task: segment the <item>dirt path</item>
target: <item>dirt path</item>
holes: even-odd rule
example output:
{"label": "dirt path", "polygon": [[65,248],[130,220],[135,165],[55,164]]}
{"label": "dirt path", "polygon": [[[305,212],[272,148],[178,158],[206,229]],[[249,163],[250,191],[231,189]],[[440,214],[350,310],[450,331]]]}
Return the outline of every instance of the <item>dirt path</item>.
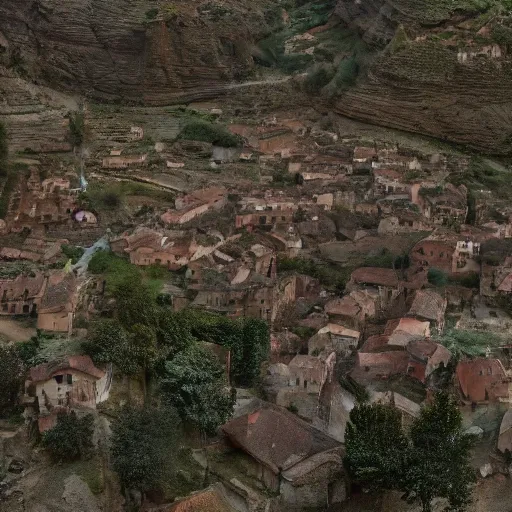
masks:
{"label": "dirt path", "polygon": [[36,335],[36,330],[34,327],[30,327],[21,322],[18,322],[10,318],[0,317],[0,340],[5,341],[13,341],[17,342],[28,341],[31,337]]}

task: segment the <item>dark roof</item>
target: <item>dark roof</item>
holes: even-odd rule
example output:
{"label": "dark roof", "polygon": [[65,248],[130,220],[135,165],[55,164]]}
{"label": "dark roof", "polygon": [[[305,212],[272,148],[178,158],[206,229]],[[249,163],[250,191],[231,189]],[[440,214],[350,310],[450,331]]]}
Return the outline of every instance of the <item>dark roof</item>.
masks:
{"label": "dark roof", "polygon": [[398,278],[396,272],[392,269],[373,267],[362,267],[357,269],[352,273],[351,278],[352,281],[359,284],[372,284],[381,286],[394,287],[398,287]]}
{"label": "dark roof", "polygon": [[104,376],[104,372],[96,367],[89,356],[69,356],[46,363],[41,364],[30,369],[30,380],[34,383],[45,381],[50,379],[55,374],[68,369],[72,369],[92,376],[98,379],[102,378]]}
{"label": "dark roof", "polygon": [[47,310],[52,310],[56,311],[66,309],[72,302],[74,294],[76,290],[76,279],[73,273],[56,272],[49,277],[47,286],[41,301],[40,312]]}
{"label": "dark roof", "polygon": [[443,317],[446,307],[446,300],[434,290],[426,289],[424,290],[416,290],[414,298],[411,307],[407,315],[436,321]]}
{"label": "dark roof", "polygon": [[337,441],[318,430],[288,411],[266,403],[265,406],[250,414],[246,414],[231,421],[221,428],[228,437],[233,445],[243,450],[276,473],[288,469],[311,456],[342,446]]}

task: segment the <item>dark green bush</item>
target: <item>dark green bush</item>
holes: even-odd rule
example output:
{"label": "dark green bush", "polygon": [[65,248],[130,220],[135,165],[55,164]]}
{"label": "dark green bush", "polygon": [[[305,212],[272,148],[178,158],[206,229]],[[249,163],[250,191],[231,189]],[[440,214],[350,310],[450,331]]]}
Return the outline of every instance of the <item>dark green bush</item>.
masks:
{"label": "dark green bush", "polygon": [[207,142],[224,147],[236,147],[241,145],[242,141],[240,137],[231,133],[222,126],[220,125],[201,120],[195,120],[186,124],[178,136],[179,139]]}

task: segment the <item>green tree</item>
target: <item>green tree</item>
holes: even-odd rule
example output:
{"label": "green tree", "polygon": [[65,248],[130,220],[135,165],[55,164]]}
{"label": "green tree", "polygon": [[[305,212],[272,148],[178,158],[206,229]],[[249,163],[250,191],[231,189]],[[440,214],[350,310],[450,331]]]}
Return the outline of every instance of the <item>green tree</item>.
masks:
{"label": "green tree", "polygon": [[95,363],[113,363],[123,374],[130,375],[137,373],[141,370],[138,360],[132,356],[132,340],[130,335],[117,319],[105,319],[93,323],[88,333],[88,337],[84,345],[84,350],[92,358]]}
{"label": "green tree", "polygon": [[114,286],[113,295],[116,300],[116,310],[118,319],[124,327],[130,328],[137,324],[139,324],[156,328],[158,321],[158,311],[155,298],[146,284],[142,280],[141,276],[136,274],[122,279]]}
{"label": "green tree", "polygon": [[167,310],[162,310],[159,315],[157,333],[158,343],[163,350],[166,358],[175,356],[178,353],[186,349],[196,341],[191,332],[190,323],[189,319],[183,314],[170,312]]}
{"label": "green tree", "polygon": [[112,424],[111,449],[112,463],[125,489],[137,489],[144,492],[158,488],[163,482],[165,478],[169,478],[174,467],[173,463],[178,447],[180,421],[176,411],[170,408],[157,409],[153,408],[140,408],[126,407],[121,412],[119,416]]}
{"label": "green tree", "polygon": [[190,423],[199,429],[203,434],[214,435],[218,427],[227,421],[232,414],[234,405],[234,394],[227,389],[223,369],[216,358],[208,351],[198,345],[193,345],[185,351],[180,353],[171,361],[165,363],[165,374],[161,381],[161,388],[166,401],[176,408],[184,422]]}
{"label": "green tree", "polygon": [[400,489],[403,483],[408,453],[408,441],[401,425],[401,416],[398,410],[390,406],[379,404],[357,404],[350,414],[350,421],[347,425],[345,437],[346,455],[344,462],[346,469],[355,481],[375,490],[384,489]]}
{"label": "green tree", "polygon": [[0,373],[0,416],[5,416],[12,412],[18,403],[18,399],[23,387],[24,378],[26,369],[25,365],[16,346],[0,346],[0,368],[2,369]]}
{"label": "green tree", "polygon": [[433,285],[439,287],[445,286],[447,284],[448,280],[446,273],[439,269],[435,268],[429,268],[427,275],[428,282]]}
{"label": "green tree", "polygon": [[470,465],[470,452],[474,441],[473,436],[465,434],[462,427],[462,416],[455,400],[446,393],[437,393],[432,403],[423,408],[419,417],[413,423],[410,434],[411,443],[410,458],[406,474],[405,488],[409,502],[420,501],[423,512],[432,512],[432,500],[437,497],[448,499],[448,511],[463,511],[471,501],[471,489],[475,479],[474,471]]}
{"label": "green tree", "polygon": [[94,419],[92,415],[88,414],[80,418],[72,410],[71,414],[63,413],[58,414],[56,426],[42,434],[42,446],[47,449],[53,461],[57,462],[64,461],[70,461],[78,459],[88,453],[93,446],[92,440]]}

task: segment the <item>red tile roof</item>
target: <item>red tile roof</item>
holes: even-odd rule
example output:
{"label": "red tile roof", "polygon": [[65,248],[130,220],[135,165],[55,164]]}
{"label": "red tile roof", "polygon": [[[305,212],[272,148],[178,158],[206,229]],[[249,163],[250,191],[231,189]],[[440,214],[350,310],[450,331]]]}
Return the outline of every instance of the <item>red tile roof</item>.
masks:
{"label": "red tile roof", "polygon": [[339,447],[341,444],[284,409],[267,404],[265,406],[251,414],[247,414],[231,421],[222,427],[223,430],[234,446],[238,447],[269,468],[276,474],[291,467],[316,454]]}
{"label": "red tile roof", "polygon": [[491,400],[496,400],[509,397],[508,385],[508,381],[505,370],[500,360],[496,359],[492,359],[478,358],[479,359],[461,361],[457,366],[456,373],[463,395],[468,399],[475,402],[481,402]]}
{"label": "red tile roof", "polygon": [[431,321],[441,321],[445,313],[447,302],[443,297],[433,290],[428,289],[424,290],[417,290],[415,293],[414,299],[408,314],[409,317],[416,317],[425,319]]}
{"label": "red tile roof", "polygon": [[190,496],[171,506],[168,512],[232,512],[233,509],[229,506],[217,490],[213,489],[206,489]]}
{"label": "red tile roof", "polygon": [[103,377],[105,373],[96,367],[89,356],[68,356],[68,357],[50,362],[41,364],[30,369],[30,379],[33,383],[42,382],[50,379],[54,374],[61,373],[66,370],[70,369],[84,373],[99,379]]}

